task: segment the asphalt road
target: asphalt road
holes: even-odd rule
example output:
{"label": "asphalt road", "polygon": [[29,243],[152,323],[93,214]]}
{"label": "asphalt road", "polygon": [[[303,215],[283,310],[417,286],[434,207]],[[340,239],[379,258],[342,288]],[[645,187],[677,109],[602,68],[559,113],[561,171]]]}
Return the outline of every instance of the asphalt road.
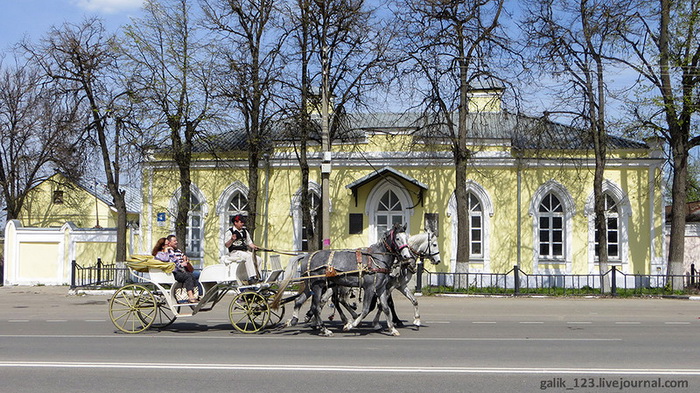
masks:
{"label": "asphalt road", "polygon": [[[0,287],[0,392],[154,392],[167,391],[230,392],[360,392],[380,390],[394,392],[518,392],[551,391],[602,392],[694,392],[700,390],[700,362],[696,345],[700,319],[700,301],[672,299],[496,298],[419,297],[423,327],[411,326],[413,309],[405,299],[397,299],[397,307],[407,326],[400,329],[400,338],[373,331],[367,322],[352,332],[340,332],[340,322],[331,322],[335,337],[320,337],[305,325],[248,335],[235,332],[228,321],[227,299],[213,310],[178,320],[167,329],[132,335],[117,332],[108,317],[107,295],[70,296],[66,287]],[[324,309],[324,318],[332,311]]]}

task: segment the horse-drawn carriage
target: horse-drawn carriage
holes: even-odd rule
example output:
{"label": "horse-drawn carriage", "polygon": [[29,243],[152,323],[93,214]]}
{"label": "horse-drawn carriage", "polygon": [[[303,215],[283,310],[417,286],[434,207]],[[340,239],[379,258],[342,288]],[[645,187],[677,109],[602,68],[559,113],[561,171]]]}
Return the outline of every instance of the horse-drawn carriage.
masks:
{"label": "horse-drawn carriage", "polygon": [[[391,335],[398,335],[390,317],[388,295],[393,288],[398,288],[413,302],[415,309],[415,324],[419,324],[417,302],[406,288],[411,273],[410,262],[418,258],[428,258],[434,263],[440,262],[435,236],[420,234],[409,238],[402,227],[395,226],[376,244],[361,250],[324,250],[292,258],[285,272],[280,269],[271,271],[264,281],[246,286],[236,273],[238,266],[234,264],[220,264],[204,267],[199,278],[199,299],[198,303],[180,302],[187,298],[182,285],[172,277],[173,264],[156,261],[151,258],[133,258],[127,264],[135,282],[117,290],[109,303],[109,313],[112,321],[119,330],[128,333],[138,333],[150,328],[166,328],[178,318],[193,316],[200,312],[209,311],[228,294],[234,294],[228,309],[229,320],[235,329],[244,333],[253,333],[269,326],[279,325],[284,315],[286,303],[295,301],[294,315],[286,325],[294,324],[299,310],[306,300],[313,295],[311,310],[315,327],[319,329],[322,335],[333,335],[324,325],[320,315],[322,301],[321,296],[328,288],[349,286],[360,287],[364,294],[363,309],[361,315],[353,314],[353,320],[345,324],[344,331],[356,327],[370,311],[372,300],[376,297],[381,310],[386,315],[388,328]],[[303,288],[297,294],[283,298],[284,291],[290,283],[298,283]]]}
{"label": "horse-drawn carriage", "polygon": [[187,296],[183,285],[175,280],[172,274],[173,264],[155,260],[146,256],[134,256],[126,263],[135,283],[125,285],[116,291],[109,303],[109,312],[111,320],[118,329],[127,333],[138,333],[150,328],[166,328],[178,318],[191,317],[200,312],[209,311],[229,293],[235,294],[229,305],[228,315],[231,323],[236,330],[245,333],[256,332],[271,324],[279,323],[284,313],[284,304],[272,311],[268,305],[268,301],[276,292],[274,287],[283,270],[275,270],[270,273],[265,281],[252,285],[240,285],[235,272],[235,266],[221,264],[205,267],[199,278],[199,301],[195,303],[186,302]]}

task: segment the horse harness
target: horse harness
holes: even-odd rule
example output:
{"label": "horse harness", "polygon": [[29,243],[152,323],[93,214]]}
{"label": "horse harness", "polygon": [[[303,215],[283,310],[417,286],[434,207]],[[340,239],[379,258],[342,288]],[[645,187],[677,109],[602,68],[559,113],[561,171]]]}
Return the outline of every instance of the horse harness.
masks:
{"label": "horse harness", "polygon": [[[333,261],[336,250],[331,251],[328,260],[324,274],[306,277],[307,279],[324,277],[328,278],[335,277],[339,275],[347,275],[356,273],[363,274],[373,274],[380,273],[389,274],[392,270],[389,268],[379,267],[375,260],[374,255],[378,253],[363,252],[363,249],[356,249],[355,252],[357,264],[357,269],[355,270],[340,272],[333,266]],[[395,243],[394,231],[392,231],[390,237],[390,243],[386,243],[386,239],[382,239],[384,245],[387,250],[391,250],[390,254],[394,255],[399,254],[402,249],[409,246],[406,244],[402,245],[398,250],[394,250],[393,246]],[[309,258],[309,263],[320,250],[313,253]],[[306,273],[311,273],[308,269]],[[362,257],[366,255],[366,259]]]}

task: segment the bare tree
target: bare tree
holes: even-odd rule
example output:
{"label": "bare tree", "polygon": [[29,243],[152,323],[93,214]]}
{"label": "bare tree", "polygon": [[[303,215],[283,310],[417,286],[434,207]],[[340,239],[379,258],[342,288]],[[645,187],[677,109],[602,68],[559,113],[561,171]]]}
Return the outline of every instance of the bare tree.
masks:
{"label": "bare tree", "polygon": [[117,215],[117,238],[116,261],[124,261],[126,257],[126,235],[127,225],[125,191],[119,188],[122,171],[121,164],[124,142],[122,138],[128,114],[118,100],[125,95],[116,82],[114,70],[117,59],[117,42],[114,36],[106,34],[102,21],[92,17],[79,24],[65,24],[60,27],[52,27],[41,41],[39,46],[25,45],[32,57],[42,68],[45,74],[53,80],[56,91],[65,95],[76,97],[82,105],[82,114],[87,117],[80,120],[82,128],[94,136],[103,168],[109,192],[113,199]]}
{"label": "bare tree", "polygon": [[302,227],[306,229],[306,234],[308,251],[315,251],[321,249],[320,223],[318,214],[312,214],[311,196],[309,192],[309,175],[310,167],[308,157],[308,144],[315,131],[318,135],[318,127],[311,119],[311,109],[314,104],[311,82],[310,67],[314,51],[311,36],[312,26],[310,22],[312,0],[297,0],[295,4],[296,8],[290,7],[284,11],[288,17],[288,29],[295,46],[288,55],[292,62],[299,65],[299,76],[298,83],[293,82],[289,83],[299,89],[293,89],[292,97],[289,97],[290,116],[293,120],[285,131],[293,139],[296,155],[299,162],[301,175],[300,194],[300,204]]}
{"label": "bare tree", "polygon": [[669,146],[673,168],[671,222],[668,274],[673,276],[672,285],[675,290],[683,288],[685,223],[687,212],[688,159],[691,149],[700,145],[700,135],[698,125],[698,115],[700,111],[700,0],[678,1],[664,0],[650,1],[632,1],[631,9],[633,18],[621,33],[633,55],[618,60],[638,73],[643,84],[644,101],[635,103],[634,115],[641,126],[651,130],[665,139]]}
{"label": "bare tree", "polygon": [[279,71],[281,66],[278,60],[284,36],[277,33],[275,19],[276,15],[275,0],[203,0],[202,4],[206,18],[205,23],[210,29],[218,34],[216,51],[223,64],[219,66],[218,80],[216,89],[240,114],[247,139],[249,168],[248,173],[248,218],[247,227],[253,234],[257,223],[259,191],[259,169],[261,158],[269,151],[272,122],[276,112],[274,94],[279,82]]}
{"label": "bare tree", "polygon": [[14,219],[18,217],[22,209],[26,195],[33,187],[46,180],[54,174],[54,170],[60,170],[70,178],[77,179],[82,175],[82,163],[86,149],[83,140],[84,132],[74,127],[78,114],[78,107],[75,100],[57,95],[47,84],[47,79],[36,65],[20,57],[14,57],[14,64],[6,66],[0,62],[0,152],[0,189],[6,205],[7,219]]}
{"label": "bare tree", "polygon": [[[179,0],[174,2],[146,1],[144,8],[145,17],[135,20],[125,28],[124,52],[127,60],[123,64],[122,70],[129,86],[132,102],[141,115],[140,127],[159,142],[167,138],[170,151],[162,153],[171,153],[179,173],[180,196],[178,200],[175,222],[176,236],[181,239],[188,239],[186,231],[191,203],[191,166],[194,141],[205,134],[204,125],[218,116],[212,104],[212,60],[201,32],[196,26],[191,7],[192,1]],[[164,128],[168,134],[163,135]],[[187,241],[182,244],[187,247]]]}
{"label": "bare tree", "polygon": [[607,217],[606,200],[603,190],[604,173],[607,160],[607,145],[608,123],[606,108],[608,97],[606,64],[610,64],[609,59],[620,54],[616,45],[619,41],[618,32],[626,19],[628,3],[602,0],[568,0],[558,1],[548,0],[543,2],[531,2],[525,24],[527,32],[526,38],[534,50],[531,60],[543,71],[552,73],[561,82],[559,94],[563,97],[560,101],[566,107],[552,108],[550,112],[572,118],[572,124],[581,126],[586,132],[581,136],[587,143],[592,143],[595,159],[593,187],[596,236],[596,251],[601,275],[601,286],[606,292],[609,288],[609,282],[604,274],[608,269]]}
{"label": "bare tree", "polygon": [[[494,71],[500,59],[505,59],[509,51],[509,42],[501,26],[504,8],[504,0],[467,0],[463,1],[399,0],[398,20],[403,32],[401,44],[408,56],[403,73],[404,84],[412,83],[416,96],[423,100],[417,105],[422,108],[427,124],[424,130],[449,141],[455,166],[455,193],[457,205],[457,220],[461,223],[469,223],[467,191],[466,187],[468,163],[472,154],[467,145],[468,139],[474,137],[473,128],[469,123],[469,87],[478,86],[484,81],[500,79]],[[469,229],[467,225],[459,228],[457,235],[457,262],[469,262]]]}
{"label": "bare tree", "polygon": [[[301,193],[301,204],[303,224],[307,231],[310,249],[321,248],[322,232],[330,233],[329,224],[318,219],[322,212],[312,217],[309,183],[308,143],[321,144],[321,151],[330,151],[332,142],[350,137],[351,111],[359,112],[367,107],[371,95],[379,93],[386,81],[386,71],[398,60],[390,50],[393,31],[387,28],[387,24],[369,2],[362,0],[298,0],[285,11],[289,21],[287,29],[295,44],[287,53],[297,67],[298,77],[292,84],[295,97],[291,98],[297,121],[291,135],[297,147],[297,156],[302,170]],[[321,210],[329,209],[322,203]]]}

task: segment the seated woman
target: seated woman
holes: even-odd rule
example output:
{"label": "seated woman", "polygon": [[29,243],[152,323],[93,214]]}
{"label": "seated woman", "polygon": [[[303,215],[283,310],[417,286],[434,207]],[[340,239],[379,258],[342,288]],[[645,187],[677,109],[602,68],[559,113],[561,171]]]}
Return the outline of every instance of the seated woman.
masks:
{"label": "seated woman", "polygon": [[187,266],[191,266],[188,261],[183,258],[178,258],[173,249],[168,243],[165,238],[159,238],[151,254],[158,260],[166,262],[171,262],[175,264],[175,269],[173,270],[173,274],[176,281],[183,283],[186,289],[189,300],[189,303],[196,303],[198,301],[194,295],[194,288],[196,284],[195,278],[192,272],[188,271]]}

